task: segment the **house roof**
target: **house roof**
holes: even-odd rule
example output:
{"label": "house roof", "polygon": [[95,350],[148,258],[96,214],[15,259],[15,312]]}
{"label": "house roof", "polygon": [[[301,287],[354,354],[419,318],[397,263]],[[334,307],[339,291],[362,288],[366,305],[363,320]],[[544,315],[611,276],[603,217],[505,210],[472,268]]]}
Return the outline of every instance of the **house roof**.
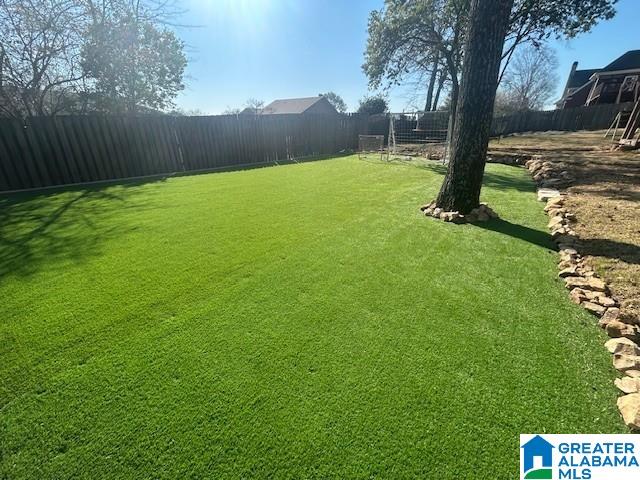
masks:
{"label": "house roof", "polygon": [[587,83],[593,74],[601,71],[601,69],[585,69],[583,70],[576,70],[570,78],[566,87],[569,88],[577,88],[581,87]]}
{"label": "house roof", "polygon": [[607,72],[627,70],[640,69],[640,50],[630,50],[618,58],[602,69],[602,72]]}
{"label": "house roof", "polygon": [[279,99],[274,101],[265,107],[262,111],[263,114],[299,114],[303,113],[319,101],[323,100],[327,101],[321,96],[316,97],[297,98],[287,99]]}

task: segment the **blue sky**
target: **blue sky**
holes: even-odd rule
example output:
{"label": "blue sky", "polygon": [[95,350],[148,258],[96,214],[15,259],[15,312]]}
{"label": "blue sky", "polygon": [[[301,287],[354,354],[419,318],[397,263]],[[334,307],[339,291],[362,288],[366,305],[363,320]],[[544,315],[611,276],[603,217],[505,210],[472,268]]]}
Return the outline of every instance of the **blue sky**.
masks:
{"label": "blue sky", "polygon": [[[312,96],[332,89],[343,97],[352,111],[357,107],[358,99],[368,93],[367,80],[361,69],[366,41],[367,20],[369,12],[382,6],[382,0],[183,0],[188,11],[182,22],[199,27],[180,29],[179,34],[188,43],[190,60],[187,70],[186,89],[177,99],[178,106],[187,109],[197,109],[210,114],[217,114],[229,107],[241,107],[250,96],[269,102],[277,98]],[[639,0],[619,0],[616,18],[600,24],[590,33],[569,41],[563,40],[551,42],[558,56],[560,81],[558,87],[560,93],[573,60],[579,61],[579,68],[594,68],[603,66],[627,50],[640,48],[640,37],[637,24]],[[415,95],[413,86],[398,87],[390,93],[391,108],[395,111],[411,109],[410,104]]]}

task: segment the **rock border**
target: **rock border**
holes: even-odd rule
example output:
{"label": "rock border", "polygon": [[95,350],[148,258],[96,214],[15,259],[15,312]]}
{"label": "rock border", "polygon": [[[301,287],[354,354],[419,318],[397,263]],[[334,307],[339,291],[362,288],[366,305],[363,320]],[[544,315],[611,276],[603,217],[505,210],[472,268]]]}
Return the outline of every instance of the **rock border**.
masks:
{"label": "rock border", "polygon": [[457,211],[448,212],[436,206],[436,201],[433,201],[428,204],[421,206],[420,211],[426,216],[457,224],[483,222],[494,218],[498,218],[498,214],[489,207],[486,203],[482,203],[468,214],[462,214]]}
{"label": "rock border", "polygon": [[614,380],[614,384],[623,394],[616,402],[625,423],[631,430],[640,430],[640,326],[632,319],[626,318],[621,314],[617,300],[612,296],[606,283],[588,266],[580,252],[580,239],[572,227],[577,217],[565,207],[567,194],[554,189],[568,186],[573,178],[562,163],[550,162],[539,156],[534,156],[524,164],[538,185],[538,200],[547,202],[544,210],[550,218],[548,225],[553,239],[559,249],[559,277],[563,278],[571,300],[599,318],[598,325],[603,328],[611,339],[604,344],[613,357],[613,366],[625,376]]}

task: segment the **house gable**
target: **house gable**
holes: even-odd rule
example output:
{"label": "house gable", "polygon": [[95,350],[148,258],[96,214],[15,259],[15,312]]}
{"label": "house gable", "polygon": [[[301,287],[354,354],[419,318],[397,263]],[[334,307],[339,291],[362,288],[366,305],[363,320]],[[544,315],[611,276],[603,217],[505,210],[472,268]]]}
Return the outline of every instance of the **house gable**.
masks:
{"label": "house gable", "polygon": [[325,97],[320,96],[318,97],[312,97],[288,99],[279,99],[274,101],[268,105],[262,110],[261,114],[309,114],[313,113],[336,114],[337,112],[331,104]]}

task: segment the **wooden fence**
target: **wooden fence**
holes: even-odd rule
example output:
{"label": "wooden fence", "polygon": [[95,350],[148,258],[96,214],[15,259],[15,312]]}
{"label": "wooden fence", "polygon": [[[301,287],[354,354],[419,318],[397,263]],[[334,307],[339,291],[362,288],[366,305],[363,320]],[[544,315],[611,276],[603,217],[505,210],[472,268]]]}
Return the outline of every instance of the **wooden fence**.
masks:
{"label": "wooden fence", "polygon": [[512,115],[494,118],[491,132],[492,136],[497,136],[530,131],[570,131],[607,129],[620,111],[632,109],[634,103],[624,103],[622,104],[609,104],[580,107],[558,110],[525,112]]}
{"label": "wooden fence", "polygon": [[29,119],[25,122],[13,119],[0,119],[0,192],[164,174],[257,164],[335,153],[345,150],[358,148],[358,133],[366,133],[366,117],[342,115],[233,115],[227,116],[193,117],[146,116],[137,117],[101,116],[64,116]]}
{"label": "wooden fence", "polygon": [[[114,116],[67,116],[32,118],[25,122],[13,119],[0,118],[0,192],[156,175],[268,163],[336,153],[358,148],[358,134],[388,133],[389,116],[329,115],[228,115],[203,117],[144,116],[136,117]],[[536,111],[495,118],[492,127],[492,136],[529,131],[607,129],[619,111],[633,108],[630,104],[602,105],[550,111]],[[443,112],[433,112],[432,115],[448,115]]]}

